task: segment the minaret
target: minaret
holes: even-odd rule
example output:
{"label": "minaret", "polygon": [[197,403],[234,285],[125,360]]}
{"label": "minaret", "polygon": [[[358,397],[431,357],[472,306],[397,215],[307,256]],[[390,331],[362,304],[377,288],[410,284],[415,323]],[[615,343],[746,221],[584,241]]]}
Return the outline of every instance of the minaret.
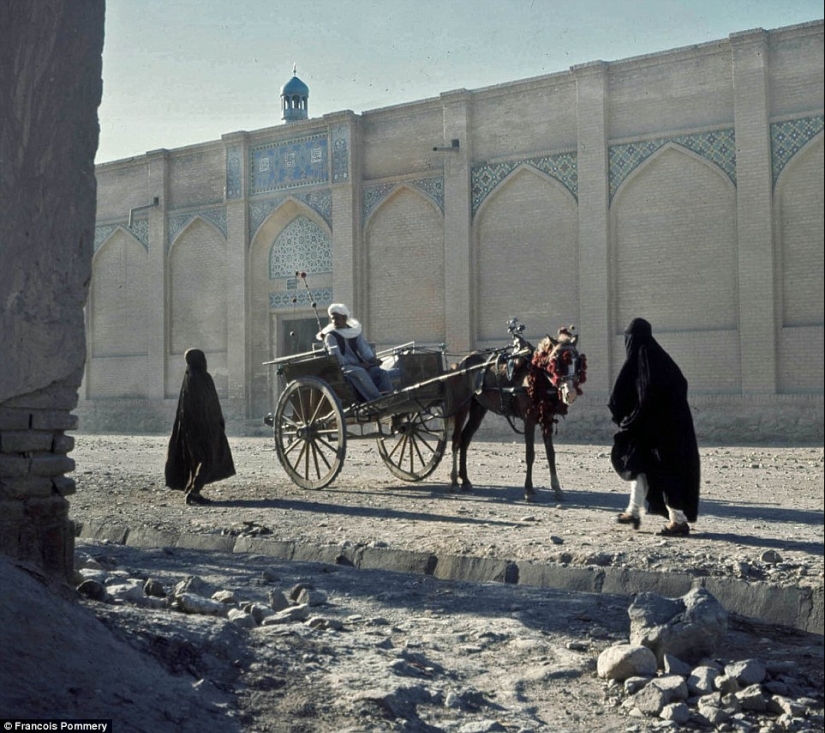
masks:
{"label": "minaret", "polygon": [[308,119],[308,102],[309,90],[306,84],[297,77],[297,64],[293,64],[293,76],[281,89],[280,93],[282,108],[282,120],[288,123]]}

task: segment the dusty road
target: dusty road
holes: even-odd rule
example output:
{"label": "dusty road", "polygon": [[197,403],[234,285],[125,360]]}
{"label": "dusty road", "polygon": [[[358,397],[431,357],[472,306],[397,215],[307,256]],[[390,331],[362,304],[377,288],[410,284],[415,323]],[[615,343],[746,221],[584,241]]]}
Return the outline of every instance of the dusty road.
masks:
{"label": "dusty road", "polygon": [[[701,514],[689,539],[658,538],[659,518],[645,518],[638,533],[613,521],[626,500],[625,487],[610,470],[606,447],[559,443],[558,464],[566,498],[557,502],[547,490],[531,505],[522,501],[522,445],[491,440],[474,445],[471,461],[474,492],[449,494],[447,461],[426,482],[406,484],[391,476],[371,442],[350,442],[344,469],[334,485],[319,491],[302,490],[289,483],[267,438],[230,438],[238,474],[207,489],[210,506],[192,507],[162,485],[166,436],[76,435],[76,492],[70,499],[70,517],[78,523],[77,555],[110,591],[108,603],[85,598],[74,605],[49,596],[28,575],[9,573],[0,602],[0,637],[5,653],[0,675],[0,715],[112,718],[117,731],[159,731],[264,733],[494,733],[594,733],[696,730],[652,717],[633,717],[626,690],[595,675],[597,655],[629,635],[628,597],[508,584],[456,582],[423,575],[318,563],[283,562],[265,554],[229,553],[160,544],[154,548],[89,539],[96,531],[162,537],[183,533],[219,543],[233,538],[328,547],[340,552],[371,547],[585,567],[593,565],[739,579],[742,583],[821,590],[823,581],[823,448],[704,447]],[[821,730],[823,637],[734,618],[716,660],[760,659],[799,708],[795,730]],[[275,595],[306,585],[324,596],[312,619],[280,626],[241,627],[222,617],[180,611],[142,597],[147,579],[167,593],[195,576],[211,590],[229,592],[238,604],[265,604]],[[772,730],[777,714],[765,711],[748,717],[755,729]],[[541,465],[536,472],[539,488],[548,475]]]}
{"label": "dusty road", "polygon": [[[278,463],[271,440],[264,438],[229,438],[238,474],[231,479],[207,487],[204,493],[215,502],[207,507],[185,507],[181,494],[163,487],[166,436],[122,436],[77,434],[75,450],[77,493],[71,497],[70,517],[81,524],[108,524],[177,532],[216,533],[260,533],[277,540],[346,546],[380,546],[438,553],[584,565],[597,564],[662,571],[692,569],[696,574],[733,576],[796,585],[823,585],[823,449],[819,447],[703,447],[700,515],[688,540],[662,538],[656,535],[664,520],[645,516],[638,532],[616,524],[615,516],[626,504],[626,485],[611,471],[607,446],[557,444],[557,464],[565,496],[561,502],[553,499],[546,466],[538,459],[534,474],[540,497],[532,504],[523,502],[524,446],[514,441],[479,441],[471,447],[470,468],[474,492],[449,493],[449,455],[430,478],[418,483],[406,483],[394,477],[383,464],[373,441],[349,441],[344,468],[333,485],[321,490],[304,490],[292,484]],[[780,554],[781,562],[765,563],[759,560],[770,549]]]}

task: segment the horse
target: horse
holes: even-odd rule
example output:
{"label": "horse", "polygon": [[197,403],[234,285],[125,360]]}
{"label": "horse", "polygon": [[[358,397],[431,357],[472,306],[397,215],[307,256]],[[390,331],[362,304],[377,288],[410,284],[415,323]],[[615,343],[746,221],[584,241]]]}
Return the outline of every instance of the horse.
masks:
{"label": "horse", "polygon": [[512,318],[507,327],[513,338],[512,346],[490,352],[473,352],[451,367],[447,373],[455,376],[446,382],[452,432],[452,465],[450,490],[462,490],[472,490],[472,484],[468,476],[466,462],[468,446],[488,411],[505,416],[513,429],[519,433],[513,419],[523,420],[527,467],[524,488],[526,501],[534,501],[536,494],[532,480],[532,471],[535,455],[535,427],[540,424],[551,477],[551,486],[557,499],[562,499],[563,493],[557,474],[552,436],[559,417],[566,415],[568,409],[582,393],[581,386],[586,380],[586,358],[576,347],[578,337],[573,326],[559,328],[556,338],[546,335],[535,348],[522,335],[525,326]]}

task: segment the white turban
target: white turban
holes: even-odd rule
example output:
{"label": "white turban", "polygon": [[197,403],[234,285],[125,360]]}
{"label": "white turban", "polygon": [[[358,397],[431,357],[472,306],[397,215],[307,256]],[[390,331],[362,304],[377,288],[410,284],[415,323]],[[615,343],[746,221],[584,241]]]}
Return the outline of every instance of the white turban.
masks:
{"label": "white turban", "polygon": [[328,314],[330,317],[334,314],[340,314],[346,317],[350,317],[350,313],[346,305],[342,303],[332,303],[328,308]]}

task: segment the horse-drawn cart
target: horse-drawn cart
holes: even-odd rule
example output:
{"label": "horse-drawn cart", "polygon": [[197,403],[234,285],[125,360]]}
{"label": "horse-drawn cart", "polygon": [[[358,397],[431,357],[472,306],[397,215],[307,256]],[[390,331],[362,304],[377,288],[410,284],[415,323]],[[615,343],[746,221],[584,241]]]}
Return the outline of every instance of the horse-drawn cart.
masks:
{"label": "horse-drawn cart", "polygon": [[443,352],[417,347],[411,343],[383,352],[385,365],[391,363],[394,392],[368,402],[359,401],[346,379],[335,357],[320,350],[279,358],[265,363],[274,366],[284,386],[279,396],[274,414],[267,415],[265,422],[273,428],[276,451],[280,462],[290,479],[299,487],[314,489],[324,488],[334,481],[343,466],[348,438],[375,438],[381,458],[394,476],[406,481],[419,481],[430,475],[438,466],[444,454],[447,440],[447,423],[444,406],[445,395],[444,381],[450,377],[445,373]]}

